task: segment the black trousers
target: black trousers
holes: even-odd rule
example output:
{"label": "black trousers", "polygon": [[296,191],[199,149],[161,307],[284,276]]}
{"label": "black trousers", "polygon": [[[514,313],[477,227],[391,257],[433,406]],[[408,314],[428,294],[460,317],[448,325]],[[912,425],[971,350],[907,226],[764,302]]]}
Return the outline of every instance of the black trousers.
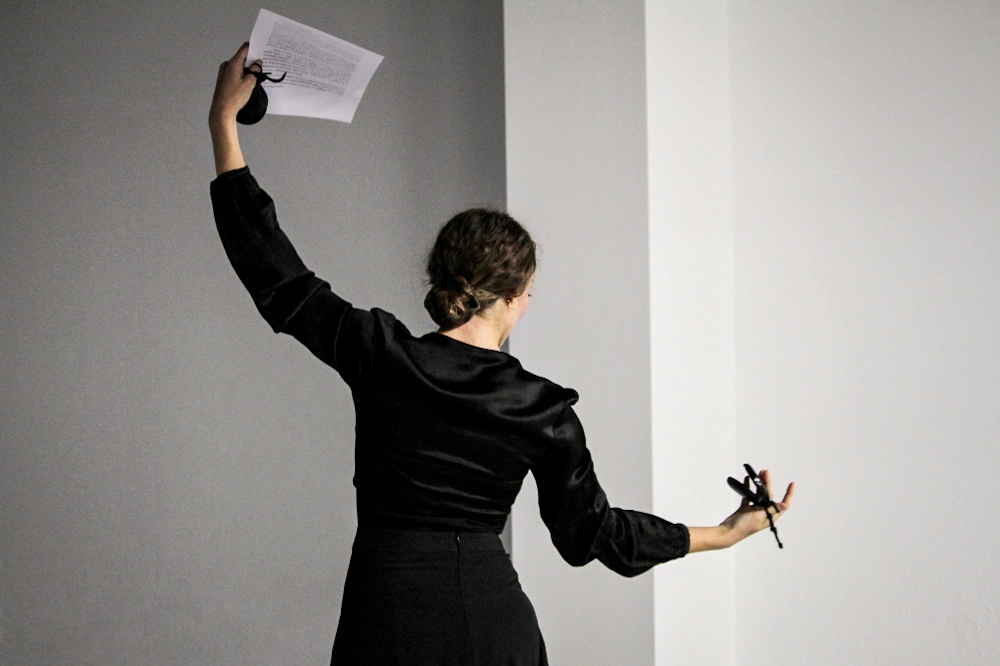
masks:
{"label": "black trousers", "polygon": [[336,666],[370,664],[512,666],[547,665],[545,649],[533,607],[519,585],[517,575],[497,535],[490,533],[427,532],[363,527],[358,530],[345,585],[341,616],[330,662]]}

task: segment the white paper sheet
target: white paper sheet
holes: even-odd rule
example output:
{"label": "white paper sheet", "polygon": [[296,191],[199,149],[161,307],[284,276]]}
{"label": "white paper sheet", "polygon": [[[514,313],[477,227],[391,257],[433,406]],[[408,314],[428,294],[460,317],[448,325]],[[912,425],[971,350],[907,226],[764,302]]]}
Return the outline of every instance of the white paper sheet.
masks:
{"label": "white paper sheet", "polygon": [[271,73],[276,78],[287,71],[286,78],[280,83],[265,81],[263,86],[268,96],[267,114],[288,115],[330,119],[350,123],[367,86],[383,57],[350,43],[261,8],[251,35],[247,63],[260,59],[263,63],[263,71]]}

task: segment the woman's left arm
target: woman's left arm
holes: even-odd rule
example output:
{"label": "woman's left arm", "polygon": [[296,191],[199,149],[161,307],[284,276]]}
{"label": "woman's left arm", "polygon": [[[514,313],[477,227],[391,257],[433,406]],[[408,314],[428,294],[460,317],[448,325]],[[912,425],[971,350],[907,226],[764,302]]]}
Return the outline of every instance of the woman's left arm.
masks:
{"label": "woman's left arm", "polygon": [[[728,548],[769,526],[764,507],[754,507],[745,499],[739,509],[715,527],[690,527],[642,512],[612,507],[597,480],[591,455],[586,447],[583,428],[571,407],[567,407],[560,418],[549,431],[551,435],[543,455],[532,468],[538,489],[540,512],[558,550],[566,561],[576,566],[583,565],[595,558],[610,569],[624,576],[636,576],[658,564],[693,553]],[[790,484],[783,500],[776,504],[777,513],[771,516],[775,520],[790,507],[795,484]],[[771,493],[771,476],[766,469],[759,474]]]}
{"label": "woman's left arm", "polygon": [[[767,528],[790,508],[795,488],[794,481],[788,485],[783,500],[774,503],[771,522],[766,518],[771,509],[752,505],[745,497],[738,509],[717,526],[709,527],[690,527],[690,553],[728,548],[754,534]],[[767,489],[768,495],[772,497],[771,478],[769,470],[761,470],[760,477]]]}

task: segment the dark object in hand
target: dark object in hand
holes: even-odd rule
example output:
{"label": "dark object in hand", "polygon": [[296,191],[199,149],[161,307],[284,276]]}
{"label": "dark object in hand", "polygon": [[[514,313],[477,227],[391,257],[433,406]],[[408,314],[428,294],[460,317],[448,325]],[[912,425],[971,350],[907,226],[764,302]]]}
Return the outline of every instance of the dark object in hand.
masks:
{"label": "dark object in hand", "polygon": [[[770,512],[770,507],[775,507],[775,514],[779,511],[770,497],[766,487],[752,467],[748,464],[743,464],[749,478],[747,483],[741,483],[731,476],[727,480],[729,486],[748,500],[752,505],[763,507],[767,516],[771,531],[774,533],[779,548],[784,548],[780,540]],[[749,486],[752,481],[754,489]]]}
{"label": "dark object in hand", "polygon": [[279,78],[272,78],[271,73],[262,72],[244,68],[244,75],[253,74],[256,79],[256,84],[246,105],[237,113],[236,120],[242,124],[251,125],[260,121],[265,115],[268,104],[268,97],[262,86],[263,81],[267,80],[276,83],[281,82],[288,72],[282,74]]}

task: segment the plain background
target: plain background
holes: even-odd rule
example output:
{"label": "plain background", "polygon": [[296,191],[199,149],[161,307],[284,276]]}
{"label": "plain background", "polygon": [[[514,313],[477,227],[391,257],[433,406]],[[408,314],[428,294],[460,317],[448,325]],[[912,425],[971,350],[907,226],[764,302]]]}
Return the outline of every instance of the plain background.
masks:
{"label": "plain background", "polygon": [[[470,204],[508,202],[544,245],[532,311],[511,344],[526,366],[582,391],[580,409],[602,481],[615,503],[694,523],[716,522],[735,503],[723,481],[747,461],[801,482],[795,512],[782,522],[783,552],[766,533],[733,551],[667,565],[652,575],[624,581],[594,565],[575,571],[560,561],[539,527],[528,484],[515,514],[514,557],[556,663],[992,663],[1000,659],[997,552],[1000,392],[1000,124],[1000,7],[994,2],[540,2],[495,3],[286,2],[267,7],[385,55],[352,125],[273,116],[242,136],[250,165],[277,201],[279,217],[308,264],[362,307],[385,306],[419,333],[431,327],[420,305],[421,257],[441,220]],[[270,334],[227,264],[211,220],[208,192],[213,167],[205,117],[218,64],[248,36],[258,5],[92,3],[6,3],[0,11],[5,88],[0,100],[4,211],[0,220],[0,661],[16,664],[326,663],[354,526],[350,398],[339,379],[290,339]]]}
{"label": "plain background", "polygon": [[[353,406],[342,380],[289,337],[271,334],[227,262],[213,222],[208,186],[215,173],[206,117],[219,64],[248,38],[260,5],[249,2],[4,2],[0,14],[2,60],[7,79],[2,103],[0,365],[0,663],[16,664],[328,664],[356,519],[353,488]],[[384,307],[421,335],[433,327],[422,307],[422,262],[437,229],[451,214],[473,205],[503,206],[505,197],[502,3],[470,2],[275,2],[266,8],[385,55],[351,124],[273,116],[241,132],[246,160],[277,205],[278,217],[307,264],[359,307]]]}
{"label": "plain background", "polygon": [[[558,2],[505,2],[508,204],[513,215],[526,223],[542,249],[530,310],[511,337],[511,351],[529,369],[579,391],[581,398],[574,408],[582,421],[600,483],[614,505],[648,512],[652,509],[649,298],[643,2]],[[513,519],[513,562],[537,611],[552,664],[650,664],[654,655],[653,576],[624,579],[598,563],[577,570],[566,566],[552,546],[538,514],[535,484],[529,479],[514,506]]]}
{"label": "plain background", "polygon": [[[559,265],[558,278],[538,277],[533,315],[513,339],[512,349],[528,366],[548,362],[554,377],[573,377],[598,472],[613,502],[696,524],[717,523],[736,503],[724,480],[746,463],[774,469],[779,483],[799,481],[796,507],[781,524],[782,552],[766,532],[728,552],[707,554],[657,568],[651,601],[644,580],[613,582],[599,570],[569,571],[546,553],[530,506],[519,506],[514,520],[514,556],[522,578],[531,583],[555,663],[614,663],[605,656],[618,649],[640,664],[983,664],[1000,662],[1000,610],[998,599],[1000,386],[1000,6],[996,2],[744,1],[546,2],[507,2],[508,200],[512,209],[559,210],[564,219],[524,216],[549,237],[542,267]],[[596,589],[602,603],[582,608],[576,580]],[[635,39],[635,25],[645,20],[645,40]],[[630,84],[644,68],[645,91]],[[628,437],[646,429],[653,444]],[[649,364],[630,377],[638,358]],[[557,146],[568,159],[547,156]]]}
{"label": "plain background", "polygon": [[1000,4],[989,1],[854,2],[733,3],[728,7],[732,93],[736,375],[736,442],[740,459],[770,461],[789,478],[803,479],[799,521],[789,520],[781,568],[766,538],[736,553],[737,649],[749,663],[836,663],[983,664],[1000,662],[1000,570],[995,563],[1000,541],[1000,452]]}

